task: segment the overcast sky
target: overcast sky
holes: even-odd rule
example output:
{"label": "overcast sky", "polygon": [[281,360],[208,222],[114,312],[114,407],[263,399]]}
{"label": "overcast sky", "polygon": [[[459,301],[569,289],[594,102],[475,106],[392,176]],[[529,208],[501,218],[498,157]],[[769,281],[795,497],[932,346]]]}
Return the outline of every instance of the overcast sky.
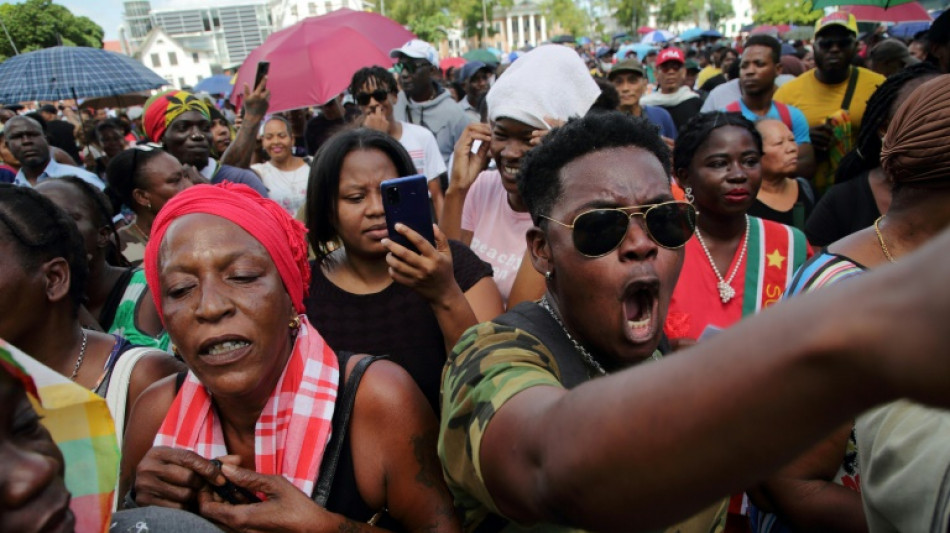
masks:
{"label": "overcast sky", "polygon": [[[118,39],[118,28],[122,22],[123,0],[54,0],[54,3],[65,6],[74,14],[78,16],[86,16],[101,26],[105,33],[105,40],[113,40]],[[151,0],[152,9],[158,9],[180,7],[194,7],[198,5],[208,6],[241,3],[245,3],[245,0]],[[13,0],[13,3],[20,3],[24,0]]]}

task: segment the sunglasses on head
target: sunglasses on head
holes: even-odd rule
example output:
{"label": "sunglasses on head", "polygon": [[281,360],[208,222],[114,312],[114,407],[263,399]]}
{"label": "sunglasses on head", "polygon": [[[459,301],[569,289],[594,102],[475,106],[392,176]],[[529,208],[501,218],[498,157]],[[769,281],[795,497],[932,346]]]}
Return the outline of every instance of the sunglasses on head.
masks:
{"label": "sunglasses on head", "polygon": [[850,37],[828,38],[821,38],[816,41],[817,46],[823,50],[829,50],[836,45],[839,49],[850,48],[855,42],[854,38],[849,36]]}
{"label": "sunglasses on head", "polygon": [[371,92],[360,92],[356,93],[355,98],[357,102],[360,106],[364,106],[369,105],[371,98],[381,103],[385,102],[389,96],[389,92],[384,89],[378,89]]}
{"label": "sunglasses on head", "polygon": [[162,146],[158,144],[149,142],[149,143],[134,145],[129,149],[133,150],[132,157],[132,164],[131,169],[134,174],[138,166],[139,160],[139,154],[143,152],[153,152],[151,151],[162,149]]}
{"label": "sunglasses on head", "polygon": [[697,212],[693,205],[686,202],[671,201],[651,205],[592,209],[579,214],[574,219],[572,225],[541,215],[546,219],[571,229],[573,242],[578,252],[587,257],[596,258],[609,254],[620,245],[628,231],[630,220],[637,215],[643,216],[647,233],[656,244],[666,249],[677,249],[685,245],[695,231]]}

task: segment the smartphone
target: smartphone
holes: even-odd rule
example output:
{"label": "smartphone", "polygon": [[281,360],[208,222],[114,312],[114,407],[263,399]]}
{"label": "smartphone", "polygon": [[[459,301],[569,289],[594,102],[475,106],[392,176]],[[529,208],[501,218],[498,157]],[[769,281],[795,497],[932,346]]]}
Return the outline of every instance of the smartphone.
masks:
{"label": "smartphone", "polygon": [[[211,485],[213,491],[230,504],[234,505],[254,503],[260,503],[261,501],[254,493],[242,487],[234,485],[231,481],[226,479],[225,484],[221,486]],[[211,461],[219,470],[222,464],[220,460],[214,459]]]}
{"label": "smartphone", "polygon": [[254,85],[251,90],[255,90],[259,86],[263,78],[268,74],[270,65],[269,61],[259,61],[257,64],[257,68],[256,72]]}
{"label": "smartphone", "polygon": [[435,242],[428,190],[428,183],[424,174],[392,179],[383,181],[380,186],[387,227],[390,239],[418,253],[416,247],[410,243],[408,239],[395,230],[395,224],[401,223],[414,230],[434,246]]}

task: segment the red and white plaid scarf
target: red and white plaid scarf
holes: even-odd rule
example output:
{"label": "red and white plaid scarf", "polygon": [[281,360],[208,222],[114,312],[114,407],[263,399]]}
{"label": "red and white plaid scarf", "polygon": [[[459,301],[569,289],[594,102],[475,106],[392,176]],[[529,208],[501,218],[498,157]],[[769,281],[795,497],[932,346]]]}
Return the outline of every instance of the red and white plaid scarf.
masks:
{"label": "red and white plaid scarf", "polygon": [[[335,354],[302,314],[301,324],[291,356],[279,381],[257,422],[255,430],[255,463],[257,472],[268,475],[282,475],[307,495],[312,494],[324,451],[331,434],[331,426],[339,381],[339,366]],[[215,415],[210,394],[190,371],[153,441],[154,445],[188,449],[210,460],[228,454],[220,423]]]}

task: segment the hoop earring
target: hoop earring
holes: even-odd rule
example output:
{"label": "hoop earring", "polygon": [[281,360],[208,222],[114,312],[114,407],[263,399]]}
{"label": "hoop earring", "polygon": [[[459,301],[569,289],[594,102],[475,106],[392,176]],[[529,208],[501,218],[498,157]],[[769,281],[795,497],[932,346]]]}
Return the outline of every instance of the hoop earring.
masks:
{"label": "hoop earring", "polygon": [[694,201],[694,197],[692,193],[692,188],[688,186],[684,189],[684,194],[687,202],[688,202],[693,205]]}

